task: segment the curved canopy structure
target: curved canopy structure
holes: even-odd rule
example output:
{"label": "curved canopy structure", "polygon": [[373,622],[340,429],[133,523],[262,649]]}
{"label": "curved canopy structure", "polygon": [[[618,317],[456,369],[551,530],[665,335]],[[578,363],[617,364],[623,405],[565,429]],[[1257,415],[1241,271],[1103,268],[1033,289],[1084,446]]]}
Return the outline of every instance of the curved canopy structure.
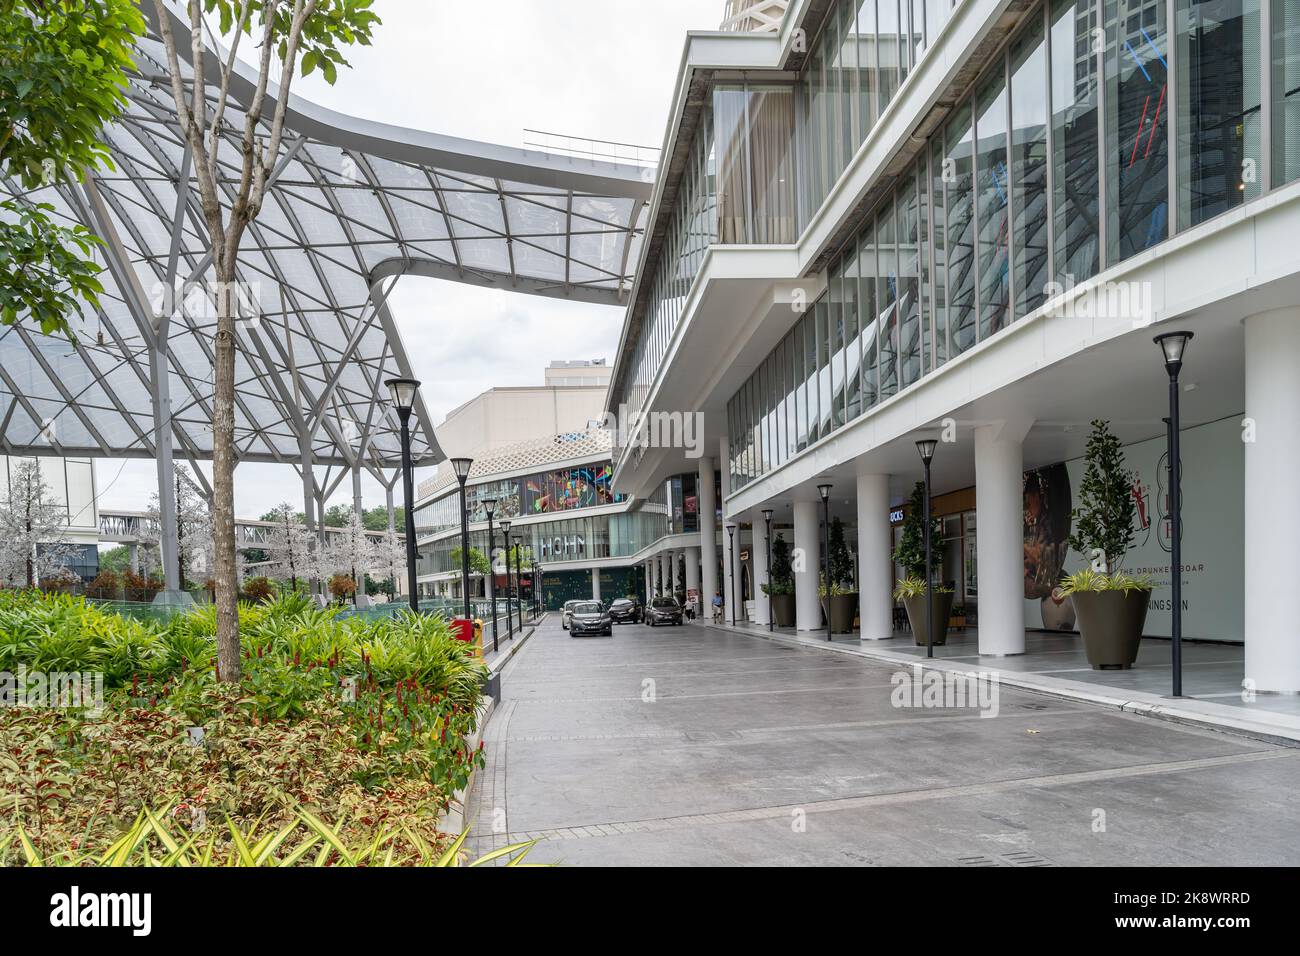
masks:
{"label": "curved canopy structure", "polygon": [[[401,462],[397,417],[389,407],[383,380],[412,371],[386,299],[398,276],[409,273],[586,302],[621,304],[637,256],[654,170],[485,144],[358,120],[291,97],[284,144],[261,214],[245,235],[239,260],[236,443],[239,460],[381,468]],[[40,189],[29,198],[54,204],[63,218],[84,223],[105,241],[102,308],[75,317],[76,342],[44,337],[34,329],[0,327],[0,451],[25,454],[157,457],[161,440],[193,460],[210,457],[215,317],[208,236],[184,138],[177,123],[160,40],[141,41],[126,115],[105,133],[115,167],[85,183]],[[255,87],[246,73],[234,81],[220,175],[230,196],[243,111]],[[427,411],[421,404],[413,444],[417,464],[442,459]]]}

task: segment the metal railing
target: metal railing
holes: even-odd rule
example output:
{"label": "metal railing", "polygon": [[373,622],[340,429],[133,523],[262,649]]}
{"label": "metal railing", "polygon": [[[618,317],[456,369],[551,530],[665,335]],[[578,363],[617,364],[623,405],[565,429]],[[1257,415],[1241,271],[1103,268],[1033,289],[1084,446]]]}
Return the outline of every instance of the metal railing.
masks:
{"label": "metal railing", "polygon": [[525,148],[538,150],[555,155],[584,159],[594,162],[600,161],[654,168],[658,166],[660,157],[660,148],[600,140],[525,128],[523,132],[523,144]]}
{"label": "metal railing", "polygon": [[788,7],[788,0],[725,0],[724,9],[724,18],[718,29],[724,31],[763,33],[775,33],[779,31]]}

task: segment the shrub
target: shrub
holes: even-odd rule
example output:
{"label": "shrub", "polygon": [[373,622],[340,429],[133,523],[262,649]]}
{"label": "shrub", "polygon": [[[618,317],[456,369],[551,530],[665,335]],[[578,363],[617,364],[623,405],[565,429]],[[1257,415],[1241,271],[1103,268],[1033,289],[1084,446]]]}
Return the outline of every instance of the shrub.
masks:
{"label": "shrub", "polygon": [[86,589],[86,597],[104,600],[112,600],[117,598],[122,588],[122,578],[112,570],[101,570]]}
{"label": "shrub", "polygon": [[245,580],[241,597],[249,603],[264,603],[273,600],[277,593],[277,589],[273,581],[267,578],[263,576]]}
{"label": "shrub", "polygon": [[1124,467],[1124,455],[1118,438],[1109,432],[1108,423],[1102,420],[1094,420],[1086,449],[1086,466],[1079,488],[1079,507],[1073,510],[1071,517],[1076,529],[1069,539],[1069,546],[1084,555],[1093,564],[1093,570],[1109,573],[1117,571],[1134,538],[1134,522],[1136,505],[1132,492],[1134,473]]}
{"label": "shrub", "polygon": [[771,567],[770,580],[769,584],[763,586],[764,593],[773,595],[790,594],[794,592],[794,581],[789,544],[779,532],[772,543]]}
{"label": "shrub", "polygon": [[336,600],[342,601],[353,595],[357,590],[355,582],[351,576],[343,574],[335,574],[329,580],[328,585],[330,592]]}
{"label": "shrub", "polygon": [[[895,563],[901,565],[906,577],[925,577],[926,567],[924,539],[925,529],[925,484],[918,481],[910,498],[898,545],[892,556]],[[942,524],[939,518],[931,515],[931,572],[938,570],[942,564]]]}

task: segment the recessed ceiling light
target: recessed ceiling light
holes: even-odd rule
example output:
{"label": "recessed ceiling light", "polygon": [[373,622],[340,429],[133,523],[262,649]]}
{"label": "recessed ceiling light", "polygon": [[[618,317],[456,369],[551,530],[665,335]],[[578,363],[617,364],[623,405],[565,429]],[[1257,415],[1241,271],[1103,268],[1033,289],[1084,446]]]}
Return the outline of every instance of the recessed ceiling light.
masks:
{"label": "recessed ceiling light", "polygon": [[1197,383],[1190,382],[1185,384],[1184,389],[1186,392],[1190,392],[1195,391],[1198,387]]}

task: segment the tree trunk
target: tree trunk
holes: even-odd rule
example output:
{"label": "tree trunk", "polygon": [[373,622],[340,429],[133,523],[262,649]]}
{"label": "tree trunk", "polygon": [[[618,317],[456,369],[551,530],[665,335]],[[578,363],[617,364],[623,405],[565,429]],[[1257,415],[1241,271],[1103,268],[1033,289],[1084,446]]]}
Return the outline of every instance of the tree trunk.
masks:
{"label": "tree trunk", "polygon": [[239,640],[233,495],[235,354],[234,321],[235,298],[233,292],[236,277],[233,263],[221,263],[216,270],[218,283],[218,320],[215,344],[215,387],[213,403],[213,504],[212,509],[216,624],[219,677],[224,682],[238,682],[241,678],[241,657]]}

